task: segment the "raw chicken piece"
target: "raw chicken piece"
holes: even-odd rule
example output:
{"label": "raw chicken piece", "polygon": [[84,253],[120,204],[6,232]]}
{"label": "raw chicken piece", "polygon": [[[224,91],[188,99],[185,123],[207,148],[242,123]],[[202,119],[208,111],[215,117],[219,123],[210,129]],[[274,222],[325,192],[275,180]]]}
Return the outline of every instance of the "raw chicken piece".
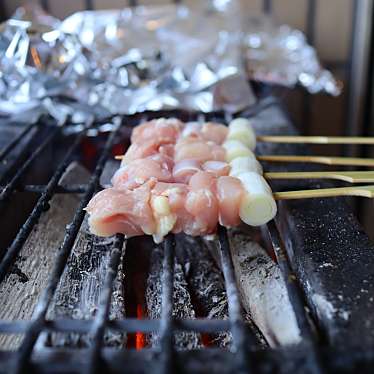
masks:
{"label": "raw chicken piece", "polygon": [[149,121],[135,127],[132,133],[131,142],[140,144],[146,141],[151,140],[158,143],[158,145],[165,144],[175,143],[178,137],[183,126],[182,122],[174,118],[170,119],[161,118],[155,120]]}
{"label": "raw chicken piece", "polygon": [[244,189],[240,180],[234,177],[228,176],[222,176],[217,179],[217,196],[219,204],[219,220],[220,224],[226,227],[233,227],[239,225],[240,222],[239,211],[241,199],[244,192]]}
{"label": "raw chicken piece", "polygon": [[207,141],[211,141],[217,144],[221,145],[226,139],[228,133],[228,129],[227,126],[217,123],[211,122],[207,122],[202,125],[201,134],[203,140]]}
{"label": "raw chicken piece", "polygon": [[190,179],[196,172],[201,171],[201,165],[199,161],[195,160],[184,160],[177,162],[174,166],[173,171],[173,175],[174,181],[175,181],[179,183],[188,183]]}
{"label": "raw chicken piece", "polygon": [[150,205],[150,187],[146,184],[134,190],[121,190],[113,188],[109,188],[101,191],[93,197],[86,208],[87,212],[90,214],[88,221],[91,232],[99,236],[110,236],[118,233],[122,233],[129,237],[144,234],[153,234],[156,228],[155,223]]}
{"label": "raw chicken piece", "polygon": [[122,160],[121,165],[124,165],[129,163],[134,160],[147,157],[158,153],[159,147],[158,143],[151,140],[152,141],[148,141],[141,144],[134,143],[130,145],[130,146],[127,150]]}
{"label": "raw chicken piece", "polygon": [[172,159],[174,158],[174,144],[168,144],[164,145],[161,145],[158,150],[160,154],[167,156]]}
{"label": "raw chicken piece", "polygon": [[187,234],[194,235],[204,235],[214,233],[216,230],[218,219],[219,208],[216,196],[216,178],[211,173],[205,172],[198,172],[192,176],[189,183],[190,190],[187,196],[185,205],[186,209],[194,218],[193,225],[189,232],[184,230]]}
{"label": "raw chicken piece", "polygon": [[181,136],[184,138],[189,138],[196,139],[204,141],[211,141],[219,145],[223,143],[226,139],[228,132],[227,126],[217,123],[212,122],[208,122],[203,124],[196,122],[189,122],[185,124],[185,125],[182,131]]}
{"label": "raw chicken piece", "polygon": [[228,163],[220,161],[206,161],[202,166],[203,170],[211,173],[217,177],[222,176],[226,176],[229,174],[230,170],[230,166]]}
{"label": "raw chicken piece", "polygon": [[193,159],[198,161],[203,162],[211,160],[220,161],[225,161],[226,152],[224,148],[218,145],[213,142],[208,142],[191,138],[183,138],[178,141],[175,147],[174,161],[177,162],[188,159]]}
{"label": "raw chicken piece", "polygon": [[112,183],[115,188],[129,189],[133,189],[152,179],[157,181],[172,182],[172,173],[173,161],[168,157],[161,154],[156,154],[145,158],[134,160],[129,163],[122,166],[117,170],[112,179]]}

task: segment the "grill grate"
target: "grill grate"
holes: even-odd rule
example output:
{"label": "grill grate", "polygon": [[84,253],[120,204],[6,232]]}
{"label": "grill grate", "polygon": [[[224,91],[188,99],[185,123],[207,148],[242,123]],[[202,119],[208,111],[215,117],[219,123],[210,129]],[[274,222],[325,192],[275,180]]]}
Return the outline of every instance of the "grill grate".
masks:
{"label": "grill grate", "polygon": [[[366,361],[373,360],[373,354],[358,358],[351,354],[349,366],[337,359],[330,361],[323,357],[333,354],[318,344],[316,334],[311,328],[305,309],[306,305],[303,294],[292,270],[279,232],[274,221],[268,224],[267,229],[277,260],[286,282],[288,292],[303,339],[302,352],[295,348],[280,352],[276,350],[268,350],[264,353],[258,352],[253,332],[248,329],[242,318],[241,307],[233,269],[226,229],[219,227],[219,240],[221,252],[221,261],[228,301],[229,320],[207,319],[185,320],[172,318],[175,238],[171,235],[164,241],[164,253],[162,283],[162,312],[160,320],[140,320],[133,318],[118,320],[108,320],[113,284],[121,258],[122,249],[125,241],[122,235],[117,235],[111,250],[110,261],[96,316],[93,320],[75,320],[71,319],[47,320],[46,314],[78,234],[85,215],[84,207],[99,187],[99,180],[105,164],[111,154],[111,149],[120,136],[123,129],[144,119],[144,115],[133,116],[117,116],[110,120],[112,127],[95,168],[88,183],[84,185],[59,186],[59,180],[73,158],[74,153],[89,130],[97,127],[103,122],[87,121],[65,153],[63,159],[46,185],[22,184],[23,178],[34,162],[41,155],[43,150],[62,134],[63,130],[71,125],[67,122],[52,130],[49,134],[32,153],[30,157],[1,190],[0,199],[0,207],[10,201],[15,191],[28,191],[39,193],[40,197],[26,221],[9,247],[0,264],[0,281],[4,280],[27,238],[45,210],[54,194],[63,193],[83,193],[72,222],[67,226],[65,236],[57,255],[47,286],[43,291],[34,311],[33,318],[28,321],[0,321],[0,333],[24,333],[24,339],[19,350],[15,352],[0,352],[0,359],[5,363],[0,372],[27,373],[31,368],[45,372],[51,371],[51,362],[59,363],[60,370],[79,372],[81,368],[77,356],[80,352],[63,351],[58,358],[42,359],[39,363],[33,355],[35,344],[41,333],[45,331],[87,333],[92,337],[92,343],[85,357],[84,371],[88,373],[100,372],[110,366],[111,370],[134,372],[143,370],[134,369],[134,363],[139,363],[139,357],[146,361],[147,357],[157,366],[157,371],[152,365],[152,372],[169,373],[175,372],[188,353],[178,353],[173,348],[173,334],[179,330],[209,333],[230,331],[233,337],[233,352],[227,352],[216,349],[204,349],[207,353],[200,357],[198,352],[191,352],[191,362],[187,360],[185,370],[192,370],[194,360],[198,359],[208,365],[217,359],[223,372],[287,372],[289,366],[283,366],[277,361],[287,358],[300,368],[300,372],[319,373],[325,372],[330,366],[350,368],[354,362],[362,360]],[[109,364],[110,353],[103,347],[104,333],[107,328],[123,332],[160,332],[160,351],[150,358],[145,351],[136,352],[122,351],[116,355],[124,354],[126,365],[123,367],[123,357],[116,357],[113,364]],[[0,161],[5,159],[15,145],[35,126],[44,126],[42,123],[28,125],[21,133],[0,155]],[[246,114],[254,116],[275,103],[272,100],[266,99]],[[211,113],[206,118],[224,120],[228,116],[224,113]],[[165,115],[186,119],[186,112],[172,111]],[[198,113],[188,113],[189,118],[196,118],[202,115]],[[166,112],[156,113],[148,115],[152,117],[164,116]],[[69,352],[69,357],[62,353]]]}

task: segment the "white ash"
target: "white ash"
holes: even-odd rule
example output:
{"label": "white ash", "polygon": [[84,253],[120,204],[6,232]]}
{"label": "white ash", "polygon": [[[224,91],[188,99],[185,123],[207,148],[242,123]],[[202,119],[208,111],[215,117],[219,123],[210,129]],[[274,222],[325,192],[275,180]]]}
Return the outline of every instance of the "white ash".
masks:
{"label": "white ash", "polygon": [[[100,238],[89,233],[87,219],[83,223],[61,279],[48,312],[48,318],[93,319],[96,315],[104,282],[107,274],[111,252],[114,242],[114,238]],[[123,272],[121,259],[116,278],[114,282],[109,319],[125,319],[124,282],[125,276]],[[53,346],[86,347],[91,345],[91,339],[87,334],[63,333],[52,333],[48,339],[48,343]],[[104,345],[113,347],[123,347],[126,343],[126,334],[107,330],[104,336]]]}
{"label": "white ash", "polygon": [[[176,235],[177,250],[177,254],[183,267],[195,307],[201,313],[200,317],[212,319],[222,319],[224,320],[228,318],[228,309],[227,298],[223,276],[220,270],[217,266],[203,240],[199,238],[189,236],[182,234]],[[212,334],[212,343],[220,347],[230,347],[232,342],[232,335],[228,332],[221,332],[217,334]]]}
{"label": "white ash", "polygon": [[288,296],[287,290],[280,270],[277,264],[273,261],[262,247],[251,239],[249,236],[238,229],[239,230],[229,230],[230,247],[232,256],[239,290],[241,294],[243,306],[247,311],[251,315],[252,319],[264,336],[268,343],[272,346],[296,344],[301,341],[301,337],[294,312]]}
{"label": "white ash", "polygon": [[[160,246],[155,246],[152,251],[151,258],[151,264],[146,287],[146,305],[149,318],[153,319],[157,319],[161,317],[161,301],[162,287],[161,278],[162,272],[163,250]],[[183,319],[195,319],[196,315],[192,304],[187,284],[181,264],[176,261],[174,266],[173,317]],[[197,349],[202,347],[200,334],[192,332],[177,332],[174,337],[174,345],[177,350],[188,350]],[[156,332],[149,335],[149,342],[152,347],[158,346],[160,337]]]}
{"label": "white ash", "polygon": [[[79,203],[81,197],[76,194],[55,194],[49,202],[50,208],[40,218],[38,223],[34,227],[19,254],[12,269],[0,286],[0,318],[10,320],[22,319],[27,320],[31,319],[36,304],[48,281],[60,245],[64,237],[66,225],[70,222]],[[86,183],[89,179],[90,173],[77,163],[73,162],[67,168],[59,183],[64,186],[74,183]],[[0,337],[0,344],[3,349],[16,349],[22,340],[22,335],[14,336],[6,335]]]}

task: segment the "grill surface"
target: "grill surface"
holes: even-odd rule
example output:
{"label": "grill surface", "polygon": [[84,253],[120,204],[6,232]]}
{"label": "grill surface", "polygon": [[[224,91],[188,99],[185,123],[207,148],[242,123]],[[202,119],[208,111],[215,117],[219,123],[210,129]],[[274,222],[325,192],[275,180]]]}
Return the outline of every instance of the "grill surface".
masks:
{"label": "grill surface", "polygon": [[[90,121],[84,124],[68,148],[47,184],[24,184],[24,176],[53,141],[61,138],[70,125],[68,121],[60,126],[49,128],[48,135],[38,143],[22,166],[16,169],[0,190],[0,218],[5,220],[2,209],[11,204],[15,191],[38,193],[39,197],[30,214],[5,252],[1,254],[0,282],[6,277],[27,238],[56,193],[81,193],[81,199],[58,252],[48,283],[40,297],[31,320],[0,321],[0,333],[23,333],[25,338],[17,352],[0,352],[0,372],[25,373],[31,369],[37,372],[100,372],[105,369],[109,372],[152,372],[169,373],[178,371],[201,372],[253,372],[266,373],[309,372],[307,373],[369,371],[374,358],[371,350],[374,318],[373,306],[367,293],[362,294],[360,299],[351,300],[362,285],[362,280],[373,280],[374,259],[373,248],[342,201],[337,199],[309,201],[307,211],[302,202],[283,204],[280,208],[279,220],[270,222],[265,228],[285,280],[303,340],[299,346],[286,349],[258,349],[253,332],[243,322],[226,229],[220,227],[218,232],[221,251],[221,263],[228,298],[229,320],[202,319],[180,320],[172,318],[173,300],[174,238],[171,234],[165,239],[162,281],[162,312],[160,320],[141,320],[130,318],[119,320],[109,320],[109,311],[113,286],[125,241],[122,235],[117,236],[111,249],[110,260],[97,312],[93,320],[56,319],[48,321],[46,314],[78,234],[85,215],[84,207],[99,188],[99,181],[106,161],[112,157],[112,147],[123,140],[130,127],[147,118],[176,116],[183,120],[199,119],[203,114],[178,111],[163,111],[131,116],[117,116],[101,122]],[[88,132],[97,128],[104,123],[110,124],[110,131],[100,135],[106,139],[88,183],[83,185],[58,186],[60,179]],[[334,249],[339,257],[345,250],[344,259],[338,259],[343,269],[349,268],[343,277],[352,277],[343,288],[345,306],[350,309],[350,319],[344,326],[338,318],[324,315],[311,290],[318,286],[322,296],[331,294],[333,299],[340,288],[341,275],[338,269],[323,273],[324,250],[334,259]],[[233,351],[215,348],[206,348],[196,351],[175,352],[172,335],[179,330],[212,333],[229,330],[233,337]],[[160,332],[160,350],[117,350],[104,347],[104,334],[107,329],[129,332]],[[293,133],[293,129],[274,100],[267,97],[245,114],[268,125],[256,128],[260,133]],[[36,340],[44,331],[87,333],[92,337],[92,345],[85,350],[48,348],[34,351]],[[4,161],[33,128],[45,128],[48,121],[44,121],[29,125],[0,152],[0,163]],[[271,153],[304,152],[300,147],[265,145],[258,151]],[[321,227],[298,227],[296,222],[303,222],[308,215],[315,218],[319,215]],[[226,121],[230,119],[225,113],[212,113],[204,115],[207,120]],[[331,245],[322,225],[328,225],[328,235],[339,238]],[[332,221],[334,208],[341,215],[339,225]],[[365,352],[358,344],[361,338],[367,343]],[[313,244],[309,241],[319,233],[320,237]],[[311,327],[310,318],[315,320],[316,330]],[[352,347],[347,340],[343,345],[342,340],[351,337]],[[275,188],[282,189],[286,184],[278,183]],[[302,184],[293,184],[294,188],[303,188]],[[337,346],[330,345],[335,341],[340,342]],[[337,304],[332,304],[333,311],[337,309]],[[370,284],[366,289],[372,291]],[[313,313],[307,313],[308,307]]]}

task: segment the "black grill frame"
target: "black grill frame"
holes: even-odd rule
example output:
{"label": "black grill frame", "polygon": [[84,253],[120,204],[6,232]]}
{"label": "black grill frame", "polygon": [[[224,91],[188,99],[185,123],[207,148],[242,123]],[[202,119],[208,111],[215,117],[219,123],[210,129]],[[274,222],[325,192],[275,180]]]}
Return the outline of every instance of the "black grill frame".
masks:
{"label": "black grill frame", "polygon": [[[41,364],[36,362],[33,350],[36,341],[41,332],[46,331],[89,333],[93,338],[93,345],[86,351],[84,371],[90,373],[108,370],[107,349],[103,348],[103,336],[106,328],[129,332],[148,332],[159,331],[161,336],[160,350],[151,357],[151,362],[158,366],[152,372],[171,373],[181,368],[180,358],[184,355],[174,351],[172,337],[175,331],[183,330],[212,333],[227,330],[232,331],[234,351],[230,353],[214,349],[207,349],[207,357],[223,354],[224,372],[268,372],[270,367],[260,366],[264,359],[257,350],[252,331],[248,330],[241,316],[241,308],[230,253],[226,229],[220,226],[218,231],[221,250],[221,260],[229,306],[229,321],[204,319],[188,320],[176,320],[172,318],[172,303],[174,248],[175,244],[173,235],[168,236],[164,243],[164,256],[162,280],[162,315],[160,320],[147,320],[129,319],[110,321],[108,315],[113,283],[117,272],[124,240],[123,235],[117,235],[111,254],[110,263],[97,314],[94,320],[46,320],[46,313],[63,271],[85,215],[84,207],[99,188],[99,179],[109,155],[122,127],[149,117],[168,116],[185,117],[186,112],[178,111],[163,112],[130,116],[117,116],[105,120],[113,123],[113,130],[108,137],[97,164],[87,185],[74,185],[67,188],[58,187],[58,182],[69,163],[74,152],[89,129],[103,122],[91,120],[87,121],[46,186],[36,185],[21,185],[20,180],[43,150],[56,136],[60,136],[64,128],[71,125],[68,121],[52,130],[51,134],[34,150],[30,158],[1,191],[0,196],[0,206],[10,200],[14,191],[31,191],[40,193],[40,198],[0,263],[0,281],[2,281],[16,258],[33,227],[37,224],[40,217],[48,207],[48,203],[54,194],[79,192],[83,195],[72,221],[68,226],[49,280],[37,303],[32,321],[0,321],[0,333],[24,333],[25,337],[18,352],[0,352],[0,359],[4,364],[0,372],[26,373],[31,369],[43,372],[50,372],[52,361],[48,359]],[[266,227],[291,300],[303,340],[302,346],[305,351],[301,355],[303,361],[299,372],[324,373],[327,367],[337,364],[326,362],[326,354],[310,324],[306,312],[306,302],[295,275],[291,268],[286,250],[276,224],[273,220]],[[272,105],[279,105],[271,98],[266,98],[246,113],[249,117],[255,115]],[[208,114],[198,113],[187,113],[190,119],[203,116],[207,119],[229,120],[230,116],[222,111]],[[68,356],[60,364],[59,369],[63,371],[69,368],[76,372],[82,371],[81,364],[72,362],[70,367]],[[278,354],[292,361],[300,360],[300,352],[291,348]],[[17,139],[11,142],[14,147],[33,126],[43,126],[43,122],[26,126]],[[130,361],[128,368],[121,367],[120,359],[113,365],[124,372],[136,372]],[[264,355],[271,365],[277,365],[272,353],[277,350],[270,350]],[[8,148],[0,154],[0,162],[4,160],[12,148]],[[374,356],[370,353],[364,358],[364,362],[372,362]],[[357,357],[351,353],[350,366],[357,362]],[[140,351],[135,354],[146,359],[148,353]],[[126,359],[131,361],[135,353],[130,352]],[[282,366],[276,366],[276,372],[283,372]],[[199,353],[191,352],[191,358]]]}

